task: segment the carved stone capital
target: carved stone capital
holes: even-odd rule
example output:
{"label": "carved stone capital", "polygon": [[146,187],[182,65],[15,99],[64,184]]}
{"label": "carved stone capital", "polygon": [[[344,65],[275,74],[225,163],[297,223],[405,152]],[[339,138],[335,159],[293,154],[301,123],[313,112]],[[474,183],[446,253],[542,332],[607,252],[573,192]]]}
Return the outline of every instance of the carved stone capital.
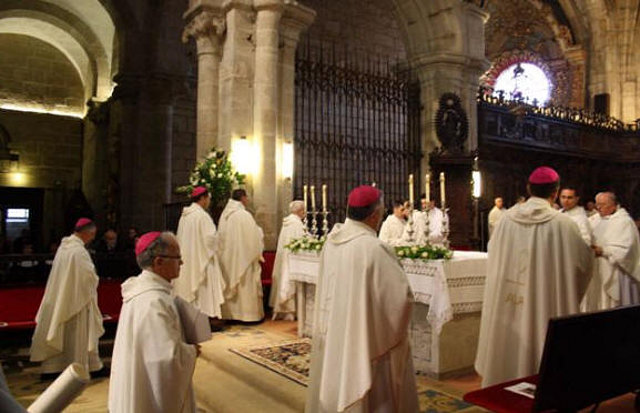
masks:
{"label": "carved stone capital", "polygon": [[225,20],[221,14],[208,10],[203,10],[198,13],[192,15],[185,28],[182,35],[182,41],[186,43],[191,36],[195,39],[198,47],[198,54],[207,53],[218,53],[220,48],[220,39],[224,36],[226,29],[226,25]]}

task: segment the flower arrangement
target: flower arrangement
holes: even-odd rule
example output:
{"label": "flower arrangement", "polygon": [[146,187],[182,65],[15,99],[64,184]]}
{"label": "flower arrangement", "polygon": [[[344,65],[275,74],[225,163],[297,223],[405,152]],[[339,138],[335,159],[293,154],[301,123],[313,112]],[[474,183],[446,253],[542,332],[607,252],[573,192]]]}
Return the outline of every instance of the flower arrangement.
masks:
{"label": "flower arrangement", "polygon": [[444,247],[437,246],[433,246],[429,244],[424,245],[404,246],[399,246],[395,247],[395,254],[401,259],[419,259],[426,260],[443,259],[447,260],[452,258],[454,252]]}
{"label": "flower arrangement", "polygon": [[233,188],[244,184],[246,176],[235,171],[227,153],[224,150],[212,148],[208,155],[201,161],[196,164],[189,177],[189,184],[175,189],[179,193],[185,193],[189,194],[196,186],[205,186],[210,193],[212,206],[221,206],[228,198]]}
{"label": "flower arrangement", "polygon": [[318,239],[311,237],[304,237],[292,240],[292,241],[283,247],[294,253],[301,251],[306,251],[315,252],[319,253],[322,249],[326,239],[324,236]]}

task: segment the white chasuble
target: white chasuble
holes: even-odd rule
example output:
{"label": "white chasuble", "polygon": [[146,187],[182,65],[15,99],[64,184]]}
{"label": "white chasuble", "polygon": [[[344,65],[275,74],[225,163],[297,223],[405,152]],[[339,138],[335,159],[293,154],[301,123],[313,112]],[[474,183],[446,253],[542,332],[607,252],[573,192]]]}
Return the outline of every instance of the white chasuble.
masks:
{"label": "white chasuble", "polygon": [[406,221],[395,216],[396,215],[390,214],[385,220],[382,224],[379,234],[379,239],[387,244],[391,246],[395,246],[403,244],[403,234],[405,233]]}
{"label": "white chasuble", "polygon": [[63,238],[55,256],[42,301],[35,320],[37,324],[33,335],[30,353],[32,361],[42,361],[42,373],[62,372],[70,363],[77,362],[83,365],[87,371],[97,371],[103,367],[98,355],[98,341],[104,332],[101,313],[98,307],[97,296],[97,289],[99,282],[92,260],[82,240],[75,235]]}
{"label": "white chasuble", "polygon": [[575,206],[573,209],[567,210],[562,209],[561,212],[565,214],[571,218],[577,225],[580,231],[582,237],[586,244],[591,248],[592,242],[592,230],[591,225],[585,211],[583,207],[579,206]]}
{"label": "white chasuble", "polygon": [[295,314],[295,283],[289,280],[288,257],[289,251],[283,247],[293,240],[304,236],[306,232],[304,226],[300,217],[294,214],[291,214],[284,218],[282,228],[279,235],[272,277],[272,282],[269,303],[273,309],[273,313],[274,320],[279,315]]}
{"label": "white chasuble", "polygon": [[494,206],[489,213],[488,218],[488,225],[489,237],[491,237],[494,231],[503,215],[507,211],[503,208],[499,208],[496,206]]}
{"label": "white chasuble", "polygon": [[174,293],[195,306],[210,317],[221,317],[221,307],[224,301],[224,294],[225,284],[220,267],[217,249],[217,232],[211,216],[197,203],[193,203],[188,207],[184,207],[177,231],[177,238],[180,246],[183,263],[180,269],[180,276],[173,280]]}
{"label": "white chasuble", "polygon": [[192,384],[192,380],[196,359],[196,346],[185,343],[180,318],[172,294],[172,284],[150,271],[144,270],[139,276],[130,278],[122,284],[123,304],[117,329],[112,359],[108,406],[111,413],[151,412],[195,412],[195,401]]}
{"label": "white chasuble", "polygon": [[590,279],[593,253],[582,239],[577,226],[569,217],[553,209],[547,200],[531,196],[525,203],[514,206],[504,214],[489,243],[487,270],[478,348],[475,367],[482,379],[483,387],[537,373],[545,341],[547,325],[550,318],[578,313],[580,301]]}
{"label": "white chasuble", "polygon": [[264,318],[264,314],[262,298],[261,269],[260,262],[262,258],[263,244],[263,231],[256,223],[252,215],[246,210],[241,202],[230,199],[227,204],[221,216],[219,224],[220,263],[226,285],[225,296],[225,302],[222,308],[223,318],[248,322],[258,321]]}
{"label": "white chasuble", "polygon": [[597,258],[593,276],[583,303],[584,311],[590,311],[607,309],[623,305],[640,304],[640,293],[639,289],[640,277],[640,240],[637,227],[624,208],[619,208],[615,213],[593,221],[595,224],[593,230],[594,244],[603,248],[603,255]]}
{"label": "white chasuble", "polygon": [[362,223],[347,219],[344,225],[330,233],[323,249],[316,293],[310,378],[306,409],[308,413],[323,412],[418,412],[418,405],[411,351],[408,339],[408,326],[411,314],[411,295],[407,278],[394,255],[377,237],[374,230]]}

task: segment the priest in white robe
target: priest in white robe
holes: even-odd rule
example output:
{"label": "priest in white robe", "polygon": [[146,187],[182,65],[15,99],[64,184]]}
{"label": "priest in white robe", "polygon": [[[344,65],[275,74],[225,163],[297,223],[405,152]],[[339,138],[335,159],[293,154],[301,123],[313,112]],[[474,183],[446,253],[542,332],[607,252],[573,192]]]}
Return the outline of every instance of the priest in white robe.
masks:
{"label": "priest in white robe", "polygon": [[281,230],[279,235],[276,254],[272,276],[272,281],[269,304],[273,309],[273,320],[280,318],[287,320],[294,320],[296,311],[295,294],[295,284],[291,281],[289,276],[288,259],[289,250],[283,248],[293,240],[304,237],[307,234],[302,220],[305,213],[304,201],[297,200],[290,203],[289,208],[290,214],[284,218]]}
{"label": "priest in white robe", "polygon": [[538,373],[544,345],[549,318],[579,313],[580,302],[590,279],[593,253],[583,241],[576,224],[568,217],[551,207],[558,195],[559,175],[550,167],[539,167],[530,175],[528,188],[531,196],[525,203],[514,206],[504,215],[489,244],[487,269],[478,348],[475,367],[482,379],[483,387]]}
{"label": "priest in white robe", "polygon": [[589,225],[589,220],[583,207],[579,206],[578,203],[580,198],[577,194],[576,189],[571,187],[565,187],[561,190],[559,198],[562,209],[559,211],[569,216],[577,225],[584,241],[590,248],[592,244],[592,231],[590,223]]}
{"label": "priest in white robe", "polygon": [[83,365],[86,371],[97,372],[103,368],[103,364],[99,357],[98,350],[99,339],[104,333],[102,316],[98,306],[97,291],[99,280],[93,263],[86,247],[95,237],[96,227],[92,220],[81,218],[76,223],[73,234],[62,239],[54,259],[40,307],[36,316],[36,327],[33,335],[30,356],[31,361],[42,362],[42,375],[47,378],[60,373],[70,364],[77,363]]}
{"label": "priest in white robe", "polygon": [[185,412],[196,412],[192,382],[192,378],[199,349],[196,345],[188,344],[184,341],[184,331],[172,294],[172,280],[179,276],[181,262],[180,249],[176,237],[171,233],[150,232],[140,237],[136,246],[137,261],[143,272],[136,277],[131,277],[122,284],[123,304],[115,338],[109,387],[108,408],[111,413],[152,412],[162,413]]}
{"label": "priest in white robe", "polygon": [[607,192],[596,195],[596,207],[599,213],[600,219],[594,220],[595,224],[593,229],[594,241],[594,250],[597,258],[593,276],[585,298],[584,307],[585,311],[592,311],[612,308],[622,305],[640,304],[640,238],[634,222],[625,209],[618,205],[615,194]]}
{"label": "priest in white robe", "polygon": [[224,301],[224,294],[225,284],[220,267],[217,251],[217,232],[215,224],[207,211],[211,201],[210,195],[205,187],[195,187],[191,195],[192,204],[184,208],[177,228],[177,239],[183,250],[183,264],[180,270],[180,276],[173,280],[174,293],[193,305],[212,318],[221,318],[221,307]]}
{"label": "priest in white robe", "polygon": [[351,412],[418,412],[418,401],[408,331],[411,312],[411,294],[407,278],[392,251],[375,236],[383,215],[382,193],[374,187],[362,185],[351,192],[348,199],[347,220],[342,226],[330,233],[322,252],[316,295],[310,377],[306,408],[306,413]]}
{"label": "priest in white robe", "polygon": [[503,198],[501,197],[496,197],[494,200],[494,206],[491,210],[488,215],[488,223],[489,237],[491,237],[498,223],[506,210],[504,207]]}
{"label": "priest in white robe", "polygon": [[395,246],[403,244],[403,235],[405,234],[406,224],[406,217],[407,213],[405,209],[403,201],[395,201],[393,205],[393,213],[386,218],[382,224],[379,234],[379,239],[387,244],[391,246]]}
{"label": "priest in white robe", "polygon": [[225,299],[222,309],[223,319],[237,320],[250,323],[264,319],[263,296],[261,277],[261,266],[263,246],[263,231],[257,224],[252,216],[245,208],[249,201],[245,190],[236,188],[222,213],[219,223],[219,235],[221,267],[226,284]]}
{"label": "priest in white robe", "polygon": [[[444,240],[443,229],[444,213],[441,209],[437,207],[435,201],[431,200],[428,204],[428,208],[414,215],[414,224],[415,237],[418,244],[436,244],[440,243]],[[425,227],[427,226],[427,218],[428,220],[428,236]]]}

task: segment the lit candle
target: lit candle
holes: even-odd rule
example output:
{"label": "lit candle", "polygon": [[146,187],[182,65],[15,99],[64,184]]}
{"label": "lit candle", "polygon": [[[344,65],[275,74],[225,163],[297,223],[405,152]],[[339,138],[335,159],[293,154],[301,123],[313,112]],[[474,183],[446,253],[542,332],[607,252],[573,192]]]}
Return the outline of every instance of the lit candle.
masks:
{"label": "lit candle", "polygon": [[324,184],[322,186],[322,203],[323,211],[326,211],[327,209],[327,186],[328,185]]}
{"label": "lit candle", "polygon": [[414,197],[413,178],[413,174],[410,174],[409,177],[409,199],[411,206],[412,208],[414,204]]}
{"label": "lit candle", "polygon": [[303,185],[303,197],[304,207],[305,215],[307,210],[308,204],[308,187],[305,183],[305,185]]}
{"label": "lit candle", "polygon": [[444,211],[446,203],[445,190],[445,176],[444,172],[440,172],[440,187],[441,203],[441,207]]}
{"label": "lit candle", "polygon": [[315,186],[311,184],[310,189],[311,203],[312,211],[314,212],[316,211],[315,192]]}
{"label": "lit candle", "polygon": [[374,180],[371,185],[372,187],[376,187],[376,183]]}
{"label": "lit candle", "polygon": [[430,202],[430,173],[427,173],[426,175],[425,192],[425,196],[427,204]]}

